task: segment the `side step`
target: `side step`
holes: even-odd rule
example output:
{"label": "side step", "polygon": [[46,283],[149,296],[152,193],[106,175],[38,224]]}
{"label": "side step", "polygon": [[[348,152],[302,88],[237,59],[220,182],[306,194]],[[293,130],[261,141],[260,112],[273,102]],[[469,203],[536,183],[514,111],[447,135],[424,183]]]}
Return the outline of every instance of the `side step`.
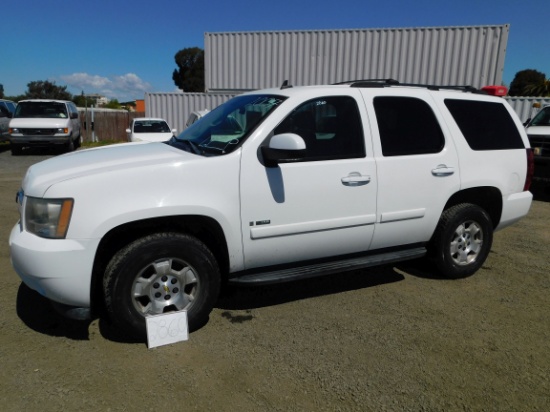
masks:
{"label": "side step", "polygon": [[264,285],[287,282],[321,276],[336,273],[392,263],[407,260],[418,258],[425,256],[427,252],[426,247],[419,247],[417,248],[397,251],[387,252],[379,254],[345,259],[341,260],[311,264],[297,267],[274,270],[268,269],[268,271],[251,273],[247,272],[239,276],[229,279],[229,283],[245,285]]}

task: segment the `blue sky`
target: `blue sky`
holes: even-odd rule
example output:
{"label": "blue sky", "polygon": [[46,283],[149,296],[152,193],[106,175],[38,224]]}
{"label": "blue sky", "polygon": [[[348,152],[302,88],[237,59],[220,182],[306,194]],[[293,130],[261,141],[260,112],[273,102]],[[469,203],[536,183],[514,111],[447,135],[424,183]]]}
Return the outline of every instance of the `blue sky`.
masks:
{"label": "blue sky", "polygon": [[365,0],[267,1],[223,0],[195,1],[177,0],[129,1],[107,0],[82,1],[76,0],[18,0],[2,2],[0,8],[2,39],[0,46],[0,81],[7,96],[23,94],[29,82],[39,80],[55,81],[73,94],[98,93],[123,101],[143,98],[145,92],[168,92],[177,91],[171,76],[175,68],[174,55],[181,49],[195,46],[204,48],[204,32],[397,28],[511,24],[503,80],[508,85],[518,70],[535,69],[550,77],[550,0]]}

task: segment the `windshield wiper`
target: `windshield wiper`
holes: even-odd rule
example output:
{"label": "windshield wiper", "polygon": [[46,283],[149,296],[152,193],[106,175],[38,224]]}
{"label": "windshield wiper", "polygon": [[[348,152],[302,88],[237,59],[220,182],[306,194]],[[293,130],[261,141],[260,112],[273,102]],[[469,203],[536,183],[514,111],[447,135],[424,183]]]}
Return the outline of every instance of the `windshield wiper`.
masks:
{"label": "windshield wiper", "polygon": [[[200,155],[203,154],[203,153],[195,143],[189,140],[183,139],[179,139],[175,137],[174,137],[168,142],[174,145],[182,145],[186,144],[187,147],[192,153]],[[189,150],[183,149],[187,151]]]}

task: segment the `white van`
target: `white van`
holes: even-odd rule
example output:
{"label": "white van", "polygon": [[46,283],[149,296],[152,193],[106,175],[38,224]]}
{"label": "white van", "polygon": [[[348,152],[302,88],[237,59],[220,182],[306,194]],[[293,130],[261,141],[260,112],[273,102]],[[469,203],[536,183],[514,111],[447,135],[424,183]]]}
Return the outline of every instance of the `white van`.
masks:
{"label": "white van", "polygon": [[72,151],[80,145],[80,139],[81,131],[78,111],[74,103],[69,101],[58,100],[34,99],[20,101],[17,105],[14,115],[9,124],[9,135],[12,155],[20,154],[24,146],[42,146],[63,145],[67,151]]}
{"label": "white van", "polygon": [[16,104],[12,101],[8,100],[0,99],[0,142],[8,140],[8,132],[9,122],[14,113]]}

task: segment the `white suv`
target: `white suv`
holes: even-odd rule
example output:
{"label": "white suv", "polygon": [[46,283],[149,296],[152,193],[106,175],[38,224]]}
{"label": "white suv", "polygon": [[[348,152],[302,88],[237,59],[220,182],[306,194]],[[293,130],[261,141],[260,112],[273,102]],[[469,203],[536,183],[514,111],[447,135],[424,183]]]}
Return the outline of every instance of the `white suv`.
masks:
{"label": "white suv", "polygon": [[528,190],[533,158],[523,126],[504,99],[479,93],[469,88],[405,85],[392,81],[363,81],[337,85],[269,89],[242,94],[215,109],[167,143],[125,144],[68,154],[36,164],[29,169],[17,198],[22,218],[9,236],[13,266],[25,283],[53,301],[60,303],[69,315],[106,312],[116,326],[132,335],[144,337],[146,316],[186,308],[191,331],[206,322],[224,281],[251,284],[283,282],[426,256],[432,258],[440,275],[452,278],[470,276],[482,266],[491,248],[493,232],[516,222],[528,213],[533,197]]}
{"label": "white suv", "polygon": [[81,130],[78,110],[73,102],[61,100],[31,99],[18,102],[13,117],[10,121],[9,128],[11,150],[13,155],[20,154],[23,147],[28,146],[63,146],[67,151],[72,151],[80,145]]}

